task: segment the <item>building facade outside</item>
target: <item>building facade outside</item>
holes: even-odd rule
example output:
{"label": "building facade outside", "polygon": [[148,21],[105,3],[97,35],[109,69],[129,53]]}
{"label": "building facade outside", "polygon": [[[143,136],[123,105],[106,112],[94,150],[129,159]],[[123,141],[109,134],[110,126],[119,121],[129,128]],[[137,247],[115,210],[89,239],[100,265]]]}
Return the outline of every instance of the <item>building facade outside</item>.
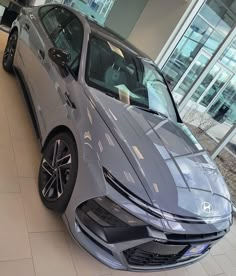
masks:
{"label": "building facade outside", "polygon": [[[203,2],[199,9],[195,14],[193,20],[186,26],[184,26],[185,30],[171,53],[160,60],[161,68],[169,84],[170,88],[184,118],[198,124],[198,118],[204,118],[200,115],[205,114],[205,120],[209,120],[212,126],[208,133],[219,141],[236,122],[236,0],[208,0]],[[236,137],[234,137],[231,142],[236,154]],[[191,118],[195,116],[195,119]]]}
{"label": "building facade outside", "polygon": [[114,4],[115,0],[81,0],[77,1],[73,0],[65,0],[64,3],[64,4],[69,5],[79,10],[83,13],[85,14],[89,14],[90,16],[95,18],[100,24],[104,24],[106,20],[106,19],[110,12]]}

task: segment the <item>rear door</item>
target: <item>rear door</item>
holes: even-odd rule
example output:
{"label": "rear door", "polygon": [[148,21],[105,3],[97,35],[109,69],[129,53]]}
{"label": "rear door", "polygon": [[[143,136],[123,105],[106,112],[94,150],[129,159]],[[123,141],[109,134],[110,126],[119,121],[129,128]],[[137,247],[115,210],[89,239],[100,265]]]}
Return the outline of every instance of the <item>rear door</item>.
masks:
{"label": "rear door", "polygon": [[[26,80],[31,92],[33,92],[30,86],[31,82],[30,83],[30,78],[32,74],[35,67],[35,62],[37,62],[36,56],[38,56],[37,49],[39,48],[39,44],[41,44],[44,42],[40,38],[40,31],[39,23],[37,19],[38,12],[36,8],[23,8],[21,13],[18,18],[20,26],[19,35],[17,44],[17,48],[20,59],[20,68],[21,72]],[[45,13],[55,7],[53,6],[49,6],[44,8]],[[35,53],[35,58],[34,56]]]}
{"label": "rear door", "polygon": [[[39,13],[40,20],[36,20],[31,26],[30,41],[31,48],[30,51],[30,56],[31,64],[29,64],[28,71],[29,80],[33,93],[34,99],[33,99],[41,130],[42,131],[47,131],[48,126],[53,118],[53,116],[57,116],[55,113],[56,108],[65,104],[71,86],[76,81],[78,74],[82,49],[83,37],[83,26],[79,19],[70,11],[60,6],[53,6],[50,10],[48,6],[40,8]],[[48,50],[53,47],[60,48],[65,50],[71,54],[71,60],[69,64],[69,71],[67,74],[55,64],[51,60],[48,55]]]}

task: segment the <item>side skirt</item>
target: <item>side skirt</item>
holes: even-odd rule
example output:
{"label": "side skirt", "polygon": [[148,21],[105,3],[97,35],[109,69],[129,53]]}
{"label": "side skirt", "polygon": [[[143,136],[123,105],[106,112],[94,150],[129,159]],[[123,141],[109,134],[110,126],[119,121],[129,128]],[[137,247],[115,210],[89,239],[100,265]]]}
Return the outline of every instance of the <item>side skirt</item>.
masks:
{"label": "side skirt", "polygon": [[21,71],[21,70],[15,67],[14,66],[14,71],[21,88],[27,105],[30,115],[35,131],[37,137],[40,141],[40,144],[42,144],[42,138],[40,128],[35,109],[30,92],[29,88]]}

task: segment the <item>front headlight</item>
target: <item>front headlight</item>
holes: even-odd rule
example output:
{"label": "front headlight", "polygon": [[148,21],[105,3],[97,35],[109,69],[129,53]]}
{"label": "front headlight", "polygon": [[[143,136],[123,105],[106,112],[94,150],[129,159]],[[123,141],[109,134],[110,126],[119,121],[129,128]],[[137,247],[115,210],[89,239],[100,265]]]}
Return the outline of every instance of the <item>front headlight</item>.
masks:
{"label": "front headlight", "polygon": [[113,243],[130,239],[130,235],[134,232],[135,229],[138,230],[137,238],[144,235],[147,231],[146,227],[146,223],[129,213],[120,206],[108,198],[106,197],[101,197],[93,199],[87,201],[77,208],[76,213],[79,220],[90,230],[104,240]]}
{"label": "front headlight", "polygon": [[88,216],[99,224],[104,227],[119,227],[136,226],[140,226],[145,225],[145,223],[134,216],[130,214],[121,207],[106,197],[100,197],[88,201],[82,205],[81,210],[85,212]]}

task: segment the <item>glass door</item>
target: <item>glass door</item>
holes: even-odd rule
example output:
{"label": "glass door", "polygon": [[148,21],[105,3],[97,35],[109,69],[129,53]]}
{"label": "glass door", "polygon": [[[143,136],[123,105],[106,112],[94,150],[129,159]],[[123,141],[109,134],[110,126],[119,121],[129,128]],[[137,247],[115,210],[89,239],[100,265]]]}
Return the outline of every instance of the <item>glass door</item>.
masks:
{"label": "glass door", "polygon": [[179,103],[181,100],[189,90],[198,77],[202,72],[205,67],[209,61],[211,57],[211,55],[206,51],[202,49],[194,59],[189,67],[183,75],[176,86],[175,87],[173,91],[173,95],[176,102]]}
{"label": "glass door", "polygon": [[202,112],[206,111],[212,104],[215,100],[222,92],[226,87],[233,76],[233,73],[220,63],[217,63],[208,74],[204,80],[200,85],[196,91],[192,98],[195,102],[197,99],[197,102],[200,106],[199,110]]}
{"label": "glass door", "polygon": [[236,95],[235,90],[236,92],[236,76],[234,76],[230,81],[223,91],[222,91],[208,107],[207,111],[209,115],[210,115],[217,121],[221,123],[225,122],[231,125],[232,124],[236,122]]}
{"label": "glass door", "polygon": [[200,101],[199,100],[202,96],[214,83],[217,79],[219,73],[221,69],[219,65],[217,63],[207,75],[205,78],[196,90],[192,97],[191,98],[192,101],[196,102]]}

